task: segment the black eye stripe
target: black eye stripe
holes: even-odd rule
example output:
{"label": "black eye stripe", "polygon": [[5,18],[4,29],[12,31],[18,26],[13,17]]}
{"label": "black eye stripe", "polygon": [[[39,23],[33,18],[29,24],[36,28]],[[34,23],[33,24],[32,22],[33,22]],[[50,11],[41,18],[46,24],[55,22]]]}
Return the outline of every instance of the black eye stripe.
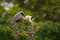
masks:
{"label": "black eye stripe", "polygon": [[22,13],[20,14],[24,16],[24,14]]}

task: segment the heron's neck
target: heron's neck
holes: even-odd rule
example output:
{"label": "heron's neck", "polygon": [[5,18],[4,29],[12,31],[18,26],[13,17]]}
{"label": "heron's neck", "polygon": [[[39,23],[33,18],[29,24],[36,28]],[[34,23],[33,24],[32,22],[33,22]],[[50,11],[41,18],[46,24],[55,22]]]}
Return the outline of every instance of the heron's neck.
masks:
{"label": "heron's neck", "polygon": [[24,17],[23,18],[24,20],[28,20]]}

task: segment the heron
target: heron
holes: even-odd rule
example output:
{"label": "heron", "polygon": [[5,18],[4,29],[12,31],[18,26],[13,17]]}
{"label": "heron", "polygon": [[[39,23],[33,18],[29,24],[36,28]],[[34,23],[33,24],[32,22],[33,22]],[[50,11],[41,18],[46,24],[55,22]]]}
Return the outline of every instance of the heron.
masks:
{"label": "heron", "polygon": [[27,15],[25,16],[23,11],[20,11],[18,12],[13,16],[12,21],[11,23],[18,22],[22,19],[23,20],[29,21],[32,25],[33,24],[32,19],[33,21],[33,17],[29,15]]}
{"label": "heron", "polygon": [[[12,18],[12,22],[11,23],[17,22],[18,24],[21,19],[24,20],[28,21],[33,25],[31,26],[35,25],[33,23],[34,18],[30,15],[27,15],[25,16],[23,11],[20,11],[16,13]],[[18,33],[22,31],[20,29],[16,29],[16,33],[18,34],[20,34]],[[18,27],[20,25],[19,23]],[[19,32],[19,30],[20,30],[20,31]],[[24,31],[24,30],[23,29],[23,31]],[[29,31],[29,33],[30,33],[30,32]]]}

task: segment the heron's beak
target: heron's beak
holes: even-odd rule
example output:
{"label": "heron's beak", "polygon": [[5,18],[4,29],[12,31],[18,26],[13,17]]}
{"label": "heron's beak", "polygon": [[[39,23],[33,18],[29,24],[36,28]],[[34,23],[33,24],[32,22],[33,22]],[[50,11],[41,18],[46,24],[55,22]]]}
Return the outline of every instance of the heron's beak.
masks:
{"label": "heron's beak", "polygon": [[30,21],[29,19],[29,22],[33,25],[34,24],[32,20]]}

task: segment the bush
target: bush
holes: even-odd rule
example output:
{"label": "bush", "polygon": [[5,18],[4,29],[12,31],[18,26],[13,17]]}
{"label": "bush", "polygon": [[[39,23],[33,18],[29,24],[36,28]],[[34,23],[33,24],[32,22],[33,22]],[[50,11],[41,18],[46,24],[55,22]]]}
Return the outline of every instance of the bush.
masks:
{"label": "bush", "polygon": [[60,24],[51,22],[42,22],[44,23],[40,23],[39,26],[36,27],[35,34],[35,38],[33,39],[38,40],[60,40],[59,36],[60,38],[60,26],[59,28]]}

